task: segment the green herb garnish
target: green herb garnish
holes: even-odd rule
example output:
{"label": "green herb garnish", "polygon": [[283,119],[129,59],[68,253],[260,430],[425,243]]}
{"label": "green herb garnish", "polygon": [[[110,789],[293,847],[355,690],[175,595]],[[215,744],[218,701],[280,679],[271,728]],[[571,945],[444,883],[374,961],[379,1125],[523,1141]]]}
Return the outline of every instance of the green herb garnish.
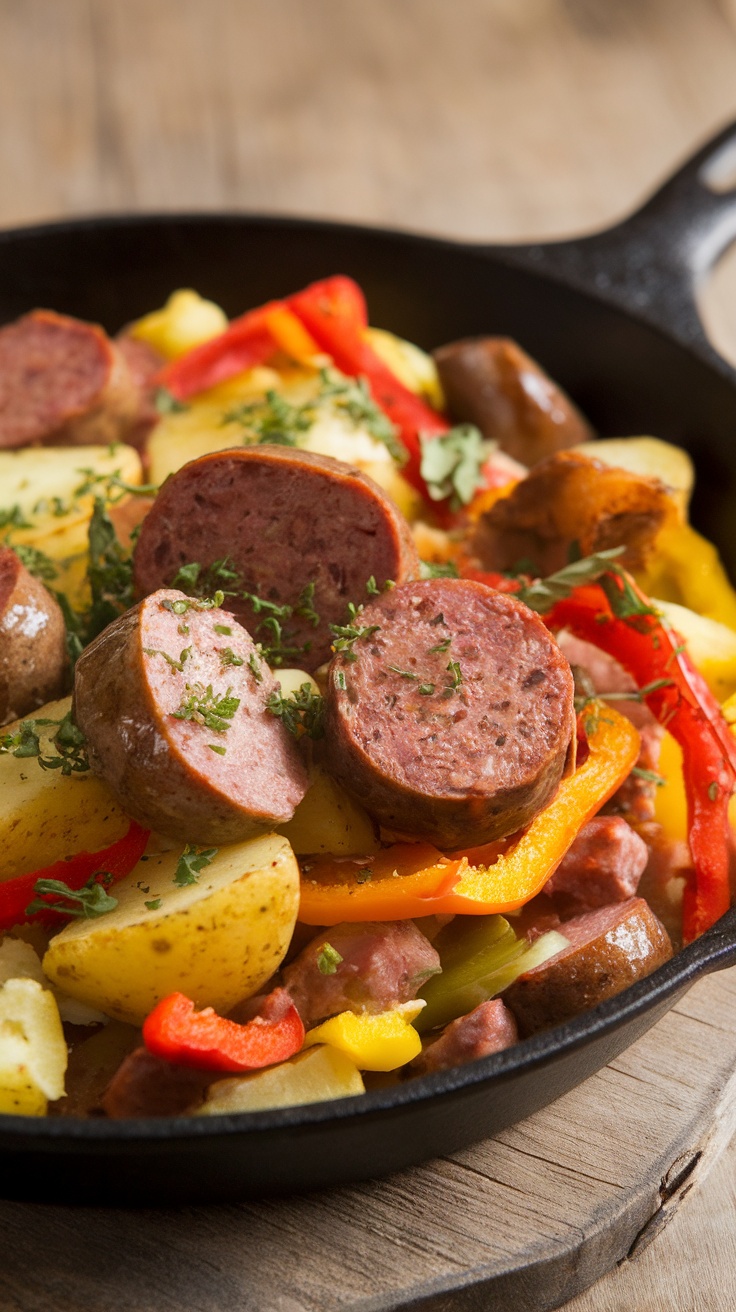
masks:
{"label": "green herb garnish", "polygon": [[322,738],[324,730],[324,700],[320,694],[315,692],[310,683],[304,682],[297,691],[284,699],[279,689],[273,692],[267,697],[266,708],[275,716],[280,719],[289,733],[298,738],[306,734],[313,739]]}
{"label": "green herb garnish", "polygon": [[[93,918],[114,910],[118,903],[117,899],[109,895],[99,879],[99,875],[93,875],[81,889],[73,890],[63,881],[52,879],[37,879],[33,890],[37,897],[26,907],[25,914],[30,915],[40,911],[52,911],[75,918]],[[44,899],[48,894],[63,899],[63,903],[49,902]],[[112,882],[112,876],[107,876],[107,882]]]}
{"label": "green herb garnish", "polygon": [[240,699],[233,696],[231,687],[222,695],[215,694],[211,684],[205,688],[201,684],[187,685],[186,690],[189,695],[183,699],[179,709],[171,713],[174,718],[199,724],[212,731],[224,733],[230,728],[230,723],[240,704]]}
{"label": "green herb garnish", "polygon": [[336,973],[338,967],[344,959],[340,953],[329,943],[325,942],[317,952],[317,964],[319,972],[324,975],[332,975]]}
{"label": "green herb garnish", "polygon": [[216,848],[203,849],[191,844],[187,844],[179,859],[173,879],[173,883],[178,887],[183,887],[196,884],[201,871],[213,861],[220,850]]}

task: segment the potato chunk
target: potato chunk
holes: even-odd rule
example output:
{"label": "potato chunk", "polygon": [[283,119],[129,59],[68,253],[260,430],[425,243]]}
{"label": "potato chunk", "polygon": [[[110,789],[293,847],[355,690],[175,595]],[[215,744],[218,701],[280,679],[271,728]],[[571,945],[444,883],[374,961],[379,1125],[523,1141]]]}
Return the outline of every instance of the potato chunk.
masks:
{"label": "potato chunk", "polygon": [[79,920],[67,926],[51,942],[42,964],[46,975],[65,992],[119,1020],[140,1024],[156,1003],[175,990],[187,994],[199,1007],[209,1005],[223,1013],[256,991],[278,967],[289,945],[299,905],[299,870],[288,840],[272,834],[221,847],[192,883],[180,886],[175,882],[180,850],[149,855],[112,891],[119,903],[114,910],[94,919]]}
{"label": "potato chunk", "polygon": [[[19,874],[39,869],[81,851],[97,851],[117,841],[127,832],[130,822],[104,784],[88,772],[65,775],[58,769],[44,770],[33,756],[15,756],[12,751],[0,754],[0,882]],[[71,696],[41,707],[31,719],[60,721],[71,708]],[[53,757],[56,753],[51,741],[58,725],[37,726],[42,757]],[[2,735],[18,732],[19,721],[3,726]]]}
{"label": "potato chunk", "polygon": [[57,1004],[53,996],[34,979],[8,979],[0,988],[0,1113],[35,1116],[45,1115],[48,1100],[55,1100],[64,1096],[64,1078],[68,1055]]}
{"label": "potato chunk", "polygon": [[193,1114],[207,1115],[260,1110],[311,1103],[360,1094],[365,1091],[362,1077],[353,1062],[342,1052],[327,1045],[321,1045],[299,1055],[289,1061],[248,1076],[219,1080],[209,1087],[204,1104]]}

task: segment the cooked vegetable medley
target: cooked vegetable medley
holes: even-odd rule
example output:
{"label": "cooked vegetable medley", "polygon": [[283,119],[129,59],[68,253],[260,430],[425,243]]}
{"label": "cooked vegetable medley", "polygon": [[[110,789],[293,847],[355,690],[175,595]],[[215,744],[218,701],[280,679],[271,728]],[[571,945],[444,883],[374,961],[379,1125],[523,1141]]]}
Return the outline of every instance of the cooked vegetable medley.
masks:
{"label": "cooked vegetable medley", "polygon": [[653,436],[598,439],[570,400],[513,341],[493,337],[448,343],[431,355],[371,325],[360,287],[338,275],[229,321],[218,306],[187,289],[110,339],[100,327],[38,309],[0,331],[0,1113],[31,1115],[215,1115],[359,1095],[374,1084],[416,1078],[492,1054],[597,1005],[657,968],[729,909],[734,846],[729,812],[736,779],[736,596],[713,547],[687,523],[694,472],[687,453]]}

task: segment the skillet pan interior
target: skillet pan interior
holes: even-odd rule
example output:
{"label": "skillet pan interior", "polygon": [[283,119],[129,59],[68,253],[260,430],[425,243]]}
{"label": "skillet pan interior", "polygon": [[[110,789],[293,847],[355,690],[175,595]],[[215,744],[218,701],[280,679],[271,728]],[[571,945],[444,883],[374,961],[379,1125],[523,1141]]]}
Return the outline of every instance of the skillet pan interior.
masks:
{"label": "skillet pan interior", "polygon": [[[0,323],[39,305],[101,322],[112,331],[163,301],[174,287],[191,285],[233,314],[336,271],[352,274],[365,288],[373,321],[428,347],[462,336],[494,332],[515,337],[569,391],[602,435],[651,433],[683,444],[696,458],[699,482],[694,521],[716,540],[733,574],[736,570],[736,374],[621,305],[608,304],[570,279],[535,269],[535,257],[523,249],[469,247],[407,234],[277,218],[212,215],[88,220],[0,234]],[[382,1174],[465,1145],[517,1122],[583,1080],[644,1033],[700,974],[736,960],[736,911],[730,911],[714,928],[647,979],[574,1021],[482,1061],[353,1099],[244,1116],[120,1122],[0,1117],[0,1191],[5,1197],[118,1204],[222,1200],[322,1187]]]}

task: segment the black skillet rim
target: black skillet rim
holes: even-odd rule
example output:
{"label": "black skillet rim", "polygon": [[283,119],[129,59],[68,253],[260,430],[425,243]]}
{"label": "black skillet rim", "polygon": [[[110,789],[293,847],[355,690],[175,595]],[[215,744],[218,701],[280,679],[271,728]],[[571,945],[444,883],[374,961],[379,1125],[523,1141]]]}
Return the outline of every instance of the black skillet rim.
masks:
{"label": "black skillet rim", "polygon": [[[39,1146],[124,1145],[131,1142],[184,1143],[242,1134],[286,1131],[336,1120],[373,1119],[375,1115],[431,1100],[439,1102],[481,1084],[491,1093],[494,1084],[529,1071],[538,1070],[606,1035],[680,993],[704,974],[729,964],[736,948],[736,910],[734,906],[698,939],[684,947],[655,972],[602,1004],[559,1026],[524,1040],[511,1048],[472,1063],[353,1097],[260,1112],[222,1114],[215,1117],[168,1117],[115,1120],[58,1117],[34,1118],[0,1114],[0,1134],[10,1149],[14,1131],[27,1151],[30,1138]],[[152,226],[234,223],[275,226],[299,231],[318,229],[434,247],[512,263],[523,247],[457,241],[404,229],[256,212],[202,211],[88,215],[82,218],[25,225],[0,232],[0,244],[58,234]],[[610,301],[592,285],[582,294],[610,305]],[[568,281],[540,267],[534,274],[549,281]],[[637,323],[639,317],[623,305],[616,305],[617,312]],[[688,342],[679,341],[680,348],[688,350]]]}

